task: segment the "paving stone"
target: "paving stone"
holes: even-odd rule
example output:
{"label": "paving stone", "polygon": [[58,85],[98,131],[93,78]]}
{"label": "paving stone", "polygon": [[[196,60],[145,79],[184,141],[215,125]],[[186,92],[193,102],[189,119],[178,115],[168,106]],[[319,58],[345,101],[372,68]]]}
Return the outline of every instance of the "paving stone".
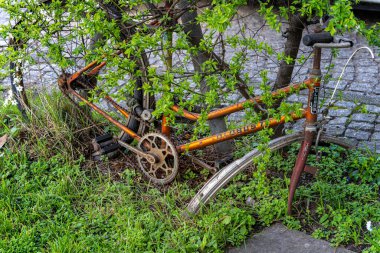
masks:
{"label": "paving stone", "polygon": [[371,83],[367,83],[367,82],[360,83],[356,82],[357,83],[353,83],[349,86],[348,90],[357,91],[366,92],[373,89],[373,88],[375,84]]}
{"label": "paving stone", "polygon": [[344,133],[346,129],[344,125],[342,124],[336,125],[332,125],[328,124],[326,127],[326,133],[333,136],[340,136],[344,134],[342,133]]}
{"label": "paving stone", "polygon": [[375,87],[372,92],[375,94],[378,94],[376,95],[380,94],[380,85],[379,85],[375,86]]}
{"label": "paving stone", "polygon": [[291,128],[296,131],[302,131],[304,128],[305,119],[301,119],[293,123],[289,123],[291,124]]}
{"label": "paving stone", "polygon": [[368,151],[374,152],[380,154],[380,141],[363,141],[359,143],[358,148],[360,149],[364,149],[366,151],[370,150]]}
{"label": "paving stone", "polygon": [[373,129],[374,127],[374,125],[370,123],[364,122],[351,122],[348,126],[348,128],[357,130],[361,130],[368,131]]}
{"label": "paving stone", "polygon": [[353,101],[361,103],[376,105],[380,105],[380,100],[378,95],[371,95],[371,91],[368,92],[367,95],[363,94],[363,92],[354,91],[344,90],[342,93],[342,95],[344,100]]}
{"label": "paving stone", "polygon": [[365,67],[369,66],[373,66],[373,59],[369,59],[364,57],[362,58],[360,58],[360,60],[355,61],[355,65],[359,66],[363,66]]}
{"label": "paving stone", "polygon": [[378,73],[374,74],[365,74],[360,77],[360,80],[358,80],[355,82],[362,83],[375,84],[375,85],[379,83],[378,77]]}
{"label": "paving stone", "polygon": [[[345,70],[345,72],[342,77],[342,80],[346,80],[350,81],[354,80],[355,76],[354,66],[348,66]],[[332,74],[332,78],[334,79],[338,79],[340,77],[341,73],[342,70],[344,66],[342,65],[338,66],[335,66],[334,71]]]}
{"label": "paving stone", "polygon": [[237,112],[228,116],[228,121],[242,121],[240,120],[244,117],[244,113],[240,112]]}
{"label": "paving stone", "polygon": [[308,100],[308,97],[306,96],[300,96],[299,98],[299,102],[303,104],[304,105],[306,105]]}
{"label": "paving stone", "polygon": [[366,105],[366,110],[371,113],[380,114],[380,108],[379,106],[371,105]]}
{"label": "paving stone", "polygon": [[353,138],[359,140],[368,140],[371,134],[372,133],[364,131],[349,129],[347,129],[345,133],[345,137],[349,138]]}
{"label": "paving stone", "polygon": [[309,73],[308,68],[304,67],[305,68],[300,69],[298,72],[299,75],[296,75],[300,77],[301,76],[305,76]]}
{"label": "paving stone", "polygon": [[287,98],[287,101],[290,102],[298,102],[299,100],[299,98],[297,94],[293,94]]}
{"label": "paving stone", "polygon": [[348,119],[348,117],[337,117],[333,119],[328,122],[329,125],[343,125],[343,127],[346,123]]}
{"label": "paving stone", "polygon": [[265,229],[260,233],[253,236],[249,239],[245,241],[241,247],[229,249],[227,253],[313,253],[317,252],[330,253],[353,253],[353,252],[343,248],[335,248],[331,247],[330,243],[322,240],[312,238],[312,237],[302,232],[288,229],[283,224],[275,224],[270,227]]}
{"label": "paving stone", "polygon": [[329,116],[336,117],[336,116],[341,117],[345,117],[350,115],[352,111],[351,109],[333,109],[329,111]]}
{"label": "paving stone", "polygon": [[378,66],[371,64],[373,65],[367,66],[356,66],[355,71],[356,73],[361,74],[377,74],[378,72]]}
{"label": "paving stone", "polygon": [[380,100],[378,95],[372,95],[372,93],[370,92],[365,95],[363,95],[363,97],[362,102],[368,105],[375,105],[380,106]]}
{"label": "paving stone", "polygon": [[339,101],[334,104],[334,105],[338,107],[340,107],[352,109],[358,106],[356,105],[358,104],[353,103],[355,102],[343,101]]}
{"label": "paving stone", "polygon": [[376,141],[380,141],[380,132],[378,132],[374,133],[371,137],[371,140]]}
{"label": "paving stone", "polygon": [[338,84],[337,88],[337,90],[342,90],[346,88],[346,87],[349,83],[348,81],[342,80],[339,84],[337,82],[339,81],[335,80],[332,80],[328,82],[325,86],[327,88],[335,89],[336,86]]}
{"label": "paving stone", "polygon": [[354,121],[366,122],[373,123],[375,121],[376,117],[376,115],[374,114],[354,113],[356,114],[353,114],[351,119]]}

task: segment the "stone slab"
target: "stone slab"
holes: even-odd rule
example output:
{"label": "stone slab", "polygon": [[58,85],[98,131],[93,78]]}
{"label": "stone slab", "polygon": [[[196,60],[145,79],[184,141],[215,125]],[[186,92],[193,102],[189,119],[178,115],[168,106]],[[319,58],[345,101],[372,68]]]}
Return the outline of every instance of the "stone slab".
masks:
{"label": "stone slab", "polygon": [[334,136],[338,136],[342,135],[345,131],[346,129],[344,125],[345,124],[338,124],[340,125],[334,124],[329,124],[328,126],[327,124],[326,131],[327,133]]}
{"label": "stone slab", "polygon": [[255,235],[249,239],[241,246],[237,248],[232,248],[227,251],[229,253],[314,253],[318,252],[329,253],[352,253],[354,252],[340,247],[336,248],[330,246],[329,242],[312,238],[312,237],[302,232],[287,229],[284,225],[278,223],[266,229],[260,233]]}
{"label": "stone slab", "polygon": [[370,131],[371,130],[374,128],[374,124],[369,123],[365,122],[351,122],[348,126],[348,128],[358,130]]}
{"label": "stone slab", "polygon": [[376,141],[363,141],[359,143],[358,148],[360,149],[364,149],[365,152],[370,151],[375,153],[380,154],[380,140]]}
{"label": "stone slab", "polygon": [[370,105],[366,105],[366,108],[369,113],[371,113],[380,114],[380,107],[378,106]]}
{"label": "stone slab", "polygon": [[376,116],[377,115],[373,114],[356,113],[352,115],[352,119],[353,121],[366,122],[373,123],[375,121],[376,117]]}
{"label": "stone slab", "polygon": [[336,117],[346,117],[350,115],[352,111],[351,109],[333,109],[329,110],[329,116]]}
{"label": "stone slab", "polygon": [[337,117],[333,119],[328,122],[329,124],[334,125],[343,125],[343,127],[346,123],[348,119],[348,117]]}
{"label": "stone slab", "polygon": [[352,138],[358,140],[368,140],[371,134],[370,132],[362,131],[361,130],[347,129],[345,133],[345,136],[349,138]]}
{"label": "stone slab", "polygon": [[376,141],[380,141],[380,132],[376,132],[378,133],[374,133],[371,138],[371,139]]}

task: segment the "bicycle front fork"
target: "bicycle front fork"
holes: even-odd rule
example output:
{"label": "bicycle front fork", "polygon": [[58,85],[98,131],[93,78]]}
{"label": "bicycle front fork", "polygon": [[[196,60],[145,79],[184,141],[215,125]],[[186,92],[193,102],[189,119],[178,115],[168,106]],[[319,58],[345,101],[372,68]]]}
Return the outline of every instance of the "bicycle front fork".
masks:
{"label": "bicycle front fork", "polygon": [[316,134],[316,130],[315,126],[306,126],[305,129],[305,137],[298,154],[297,157],[296,161],[292,174],[290,182],[288,200],[288,207],[287,211],[289,215],[291,215],[292,209],[292,203],[297,186],[299,182],[300,177],[305,168],[307,160],[307,158],[310,152],[312,144],[313,144],[313,140]]}
{"label": "bicycle front fork", "polygon": [[310,78],[315,80],[313,87],[309,87],[309,92],[307,108],[306,115],[306,125],[304,131],[305,137],[303,142],[302,142],[292,174],[290,182],[288,200],[288,213],[290,216],[292,209],[292,203],[297,186],[299,182],[300,177],[302,173],[305,169],[307,158],[310,152],[315,137],[317,133],[317,116],[319,105],[318,106],[319,98],[319,92],[321,76],[320,64],[321,60],[321,48],[314,48],[314,56],[313,67],[310,73]]}

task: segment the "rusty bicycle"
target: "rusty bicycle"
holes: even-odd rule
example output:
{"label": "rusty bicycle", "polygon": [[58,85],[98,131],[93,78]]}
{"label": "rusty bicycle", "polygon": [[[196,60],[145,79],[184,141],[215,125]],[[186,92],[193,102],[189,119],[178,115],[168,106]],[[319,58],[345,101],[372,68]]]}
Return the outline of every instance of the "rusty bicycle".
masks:
{"label": "rusty bicycle", "polygon": [[[179,145],[175,145],[171,140],[171,132],[165,115],[161,116],[160,123],[161,127],[159,132],[139,134],[134,130],[115,119],[99,107],[81,95],[77,90],[81,88],[94,89],[90,81],[92,76],[96,75],[107,63],[94,61],[76,73],[69,75],[63,75],[59,80],[59,86],[64,92],[72,95],[85,103],[122,131],[123,135],[116,139],[118,144],[128,149],[136,155],[142,173],[151,181],[157,184],[167,184],[174,180],[178,172],[179,161],[181,154],[200,149],[221,142],[254,133],[268,127],[272,127],[285,123],[287,115],[283,115],[280,119],[274,119],[264,120],[256,124],[248,125]],[[352,47],[353,43],[347,40],[336,41],[329,33],[322,33],[308,34],[303,39],[306,46],[313,46],[314,54],[313,64],[308,77],[305,81],[293,84],[272,92],[273,97],[285,96],[297,90],[308,89],[308,99],[307,106],[299,112],[290,115],[292,120],[306,119],[303,132],[287,135],[271,141],[267,146],[273,151],[290,145],[295,142],[302,142],[293,172],[289,192],[288,209],[291,213],[291,204],[301,173],[305,170],[311,169],[306,164],[309,153],[313,145],[320,145],[324,143],[333,143],[349,149],[352,145],[341,139],[323,134],[323,121],[318,121],[319,95],[321,75],[320,65],[322,48],[343,48]],[[196,213],[202,205],[206,204],[212,197],[238,173],[245,169],[251,163],[253,158],[261,155],[259,150],[255,149],[240,159],[231,163],[217,172],[199,191],[189,204],[187,210],[192,213]],[[153,119],[150,108],[138,103],[132,106],[133,111],[127,111],[109,96],[105,94],[104,98],[118,111],[126,118],[138,117],[140,121],[151,122]],[[263,101],[260,95],[246,101],[211,111],[207,116],[208,120],[224,116],[244,110],[247,104],[259,104]],[[174,104],[171,109],[181,117],[194,122],[199,119],[200,115],[182,108]],[[137,141],[137,146],[133,146],[122,139],[124,135]]]}
{"label": "rusty bicycle", "polygon": [[[145,93],[142,85],[147,82],[145,75],[139,76],[135,81],[133,96],[126,99],[127,108],[116,101],[97,84],[97,77],[107,64],[106,60],[94,60],[73,73],[66,71],[58,77],[58,85],[61,91],[71,99],[75,99],[84,103],[121,131],[119,136],[107,134],[95,138],[96,155],[100,155],[117,150],[120,146],[125,148],[136,155],[139,167],[144,176],[150,181],[156,184],[163,185],[172,182],[177,176],[179,169],[179,159],[190,152],[254,133],[264,129],[278,126],[290,120],[306,119],[303,132],[288,135],[272,140],[268,145],[269,149],[273,151],[286,147],[296,142],[302,142],[293,171],[289,189],[288,210],[290,214],[293,199],[302,171],[312,171],[313,169],[306,165],[308,156],[312,148],[325,144],[336,144],[345,148],[349,148],[353,146],[345,140],[324,134],[323,127],[325,123],[326,110],[322,115],[322,120],[318,120],[319,110],[319,94],[321,86],[321,54],[322,48],[348,48],[354,46],[350,40],[334,38],[326,32],[304,35],[303,41],[306,46],[313,47],[313,62],[307,79],[301,82],[290,84],[283,88],[271,92],[272,98],[282,98],[301,90],[308,90],[308,100],[305,108],[277,118],[264,119],[254,124],[250,124],[180,144],[176,144],[172,139],[175,135],[172,130],[167,115],[161,115],[157,118],[153,117],[153,111],[155,107],[155,100],[154,95]],[[215,173],[198,192],[187,206],[188,213],[196,213],[204,205],[237,174],[247,168],[255,157],[260,157],[261,153],[259,149],[255,149],[243,157],[229,164],[218,171],[201,160],[191,156],[193,162],[210,170]],[[206,120],[218,119],[244,110],[249,106],[260,106],[264,100],[261,96],[255,96],[244,101],[213,110],[205,116]],[[201,118],[201,114],[182,107],[175,103],[169,108],[179,120],[185,120],[190,125]],[[87,97],[81,91],[92,92],[102,97],[114,110],[110,113]],[[149,62],[143,52],[141,57],[136,59],[138,70],[146,71]],[[111,114],[116,111],[121,115],[124,120],[118,120]],[[120,49],[113,55],[117,57],[125,53]],[[149,130],[151,125],[154,125],[154,131]],[[154,21],[149,24],[155,26]]]}

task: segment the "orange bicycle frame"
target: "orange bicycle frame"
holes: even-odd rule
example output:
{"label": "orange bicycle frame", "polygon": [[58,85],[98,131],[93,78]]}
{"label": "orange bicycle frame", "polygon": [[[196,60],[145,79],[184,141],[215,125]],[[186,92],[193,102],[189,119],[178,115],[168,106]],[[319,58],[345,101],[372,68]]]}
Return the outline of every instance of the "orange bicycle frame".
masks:
{"label": "orange bicycle frame", "polygon": [[[285,123],[287,117],[284,115],[279,119],[272,118],[267,120],[263,120],[256,124],[247,125],[239,128],[213,135],[181,145],[176,147],[177,151],[181,153],[198,149],[221,142],[256,132],[268,127],[273,127]],[[88,76],[95,76],[106,64],[106,62],[99,63],[95,61],[89,64],[85,67],[70,76],[67,80],[67,91],[81,100],[104,117],[110,122],[136,140],[142,139],[137,133],[125,126],[117,120],[113,118],[106,112],[82,96],[72,88],[73,82],[77,81],[80,76],[84,74]],[[314,93],[315,87],[320,87],[319,78],[310,78],[300,83],[292,84],[283,88],[276,90],[271,93],[274,98],[284,96],[298,90],[309,88],[309,97],[308,106],[299,113],[294,113],[289,116],[293,120],[297,120],[305,117],[307,122],[312,123],[316,121],[316,114],[312,112],[310,101]],[[263,103],[261,95],[254,98],[210,112],[207,116],[207,120],[210,120],[244,110],[246,105],[253,105]],[[189,120],[195,121],[201,118],[199,114],[185,110],[174,104],[171,109],[179,115]],[[104,98],[126,118],[130,117],[130,113],[126,111],[107,94]],[[162,133],[170,137],[170,129],[166,117],[162,115]],[[117,54],[121,54],[120,50]]]}

